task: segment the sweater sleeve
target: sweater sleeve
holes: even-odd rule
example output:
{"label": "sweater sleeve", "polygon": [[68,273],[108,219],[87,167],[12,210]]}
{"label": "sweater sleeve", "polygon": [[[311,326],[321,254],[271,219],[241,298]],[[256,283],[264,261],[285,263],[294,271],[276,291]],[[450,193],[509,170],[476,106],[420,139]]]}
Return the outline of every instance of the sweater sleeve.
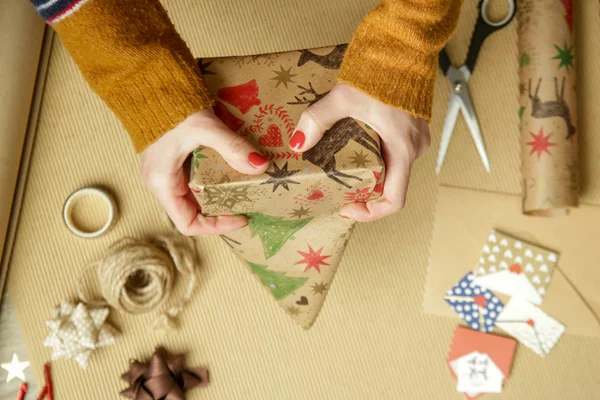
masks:
{"label": "sweater sleeve", "polygon": [[136,151],[141,152],[150,144],[196,111],[211,106],[213,101],[204,83],[198,67],[188,47],[176,31],[165,10],[157,0],[31,0],[39,14],[44,17],[57,33],[91,87],[106,103],[118,117],[130,135]]}
{"label": "sweater sleeve", "polygon": [[438,66],[438,54],[453,33],[459,17],[462,0],[381,0],[380,4],[370,12],[359,26],[347,51],[337,80],[346,83],[387,104],[404,110],[416,116],[427,120],[431,119],[434,83]]}

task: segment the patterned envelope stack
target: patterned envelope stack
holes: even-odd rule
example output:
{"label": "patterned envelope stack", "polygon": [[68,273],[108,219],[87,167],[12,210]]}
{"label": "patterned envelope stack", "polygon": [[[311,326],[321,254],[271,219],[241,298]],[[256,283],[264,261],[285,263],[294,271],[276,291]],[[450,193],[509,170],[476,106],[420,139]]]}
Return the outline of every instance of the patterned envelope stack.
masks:
{"label": "patterned envelope stack", "polygon": [[[484,245],[477,265],[474,272],[470,272],[449,290],[444,297],[446,301],[471,329],[483,332],[493,332],[497,326],[543,357],[548,355],[565,331],[564,325],[548,315],[534,305],[541,305],[546,294],[558,261],[558,254],[546,249],[495,230],[491,230]],[[510,301],[506,305],[497,297],[496,292],[510,296]]]}
{"label": "patterned envelope stack", "polygon": [[340,206],[349,202],[363,202],[381,195],[384,172],[378,137],[371,128],[350,118],[343,119],[331,128],[316,147],[300,155],[290,150],[289,141],[302,111],[325,95],[335,84],[335,77],[345,50],[345,45],[332,48],[258,56],[200,60],[199,64],[208,85],[218,99],[215,112],[232,130],[248,138],[272,162],[266,173],[258,176],[247,176],[234,171],[213,149],[201,148],[194,153],[190,186],[202,208],[202,212],[208,215],[231,214],[245,214],[250,221],[247,227],[222,237],[225,242],[247,266],[293,319],[306,329],[312,325],[323,304],[353,227],[353,221],[339,217]]}
{"label": "patterned envelope stack", "polygon": [[[457,383],[456,390],[470,400],[477,398],[485,393],[501,393],[508,378],[516,346],[515,339],[545,358],[555,346],[565,331],[565,326],[532,304],[540,305],[544,299],[558,260],[559,254],[492,229],[489,233],[474,271],[469,272],[445,293],[444,300],[469,327],[457,327],[448,359],[450,370]],[[511,339],[491,334],[497,327],[515,338]],[[496,293],[511,296],[507,304],[502,302]]]}

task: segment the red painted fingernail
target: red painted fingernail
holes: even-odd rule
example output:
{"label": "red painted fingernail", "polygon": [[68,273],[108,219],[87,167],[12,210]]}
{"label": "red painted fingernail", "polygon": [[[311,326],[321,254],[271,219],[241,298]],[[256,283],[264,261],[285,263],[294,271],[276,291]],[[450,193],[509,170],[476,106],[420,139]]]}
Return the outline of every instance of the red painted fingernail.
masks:
{"label": "red painted fingernail", "polygon": [[299,148],[304,144],[305,140],[305,134],[301,131],[296,131],[290,140],[289,146],[294,150],[300,149]]}
{"label": "red painted fingernail", "polygon": [[248,159],[249,163],[253,165],[255,167],[260,167],[267,163],[268,159],[266,158],[261,154],[257,152],[253,152],[249,154]]}
{"label": "red painted fingernail", "polygon": [[347,219],[350,218],[344,215],[339,215],[343,218]]}

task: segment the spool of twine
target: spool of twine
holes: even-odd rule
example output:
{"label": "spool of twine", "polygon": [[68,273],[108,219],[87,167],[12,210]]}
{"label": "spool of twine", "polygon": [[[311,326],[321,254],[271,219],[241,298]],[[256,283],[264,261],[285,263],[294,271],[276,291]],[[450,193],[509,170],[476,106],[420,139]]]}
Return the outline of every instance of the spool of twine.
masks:
{"label": "spool of twine", "polygon": [[[165,304],[172,295],[174,282],[179,274],[188,280],[187,287],[180,301],[161,312],[152,325],[152,330],[168,328],[174,328],[176,318],[190,298],[196,285],[196,277],[195,273],[196,255],[193,239],[177,236],[163,236],[152,240],[143,240],[132,238],[123,238],[114,243],[103,258],[86,266],[81,275],[78,286],[78,293],[81,300],[92,305],[109,305],[121,312],[131,314],[144,314],[158,309]],[[90,271],[95,270],[102,299],[89,298],[87,292],[83,290]]]}

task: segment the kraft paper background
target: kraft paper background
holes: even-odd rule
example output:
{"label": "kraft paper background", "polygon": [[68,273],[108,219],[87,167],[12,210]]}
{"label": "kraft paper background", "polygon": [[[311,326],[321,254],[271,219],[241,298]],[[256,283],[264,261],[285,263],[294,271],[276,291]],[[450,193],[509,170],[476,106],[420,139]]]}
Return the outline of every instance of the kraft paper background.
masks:
{"label": "kraft paper background", "polygon": [[[189,364],[209,367],[212,383],[206,388],[189,392],[189,399],[448,399],[459,398],[445,361],[457,319],[423,315],[422,300],[438,183],[487,191],[520,194],[518,104],[518,66],[516,22],[488,39],[483,47],[470,87],[494,173],[485,174],[463,120],[459,120],[441,177],[437,180],[433,170],[449,88],[444,79],[437,80],[431,151],[415,164],[406,210],[382,221],[357,226],[319,321],[308,333],[295,325],[261,289],[218,237],[199,238],[201,286],[182,317],[183,330],[166,338],[145,332],[152,316],[112,317],[123,333],[115,346],[98,351],[86,373],[67,360],[53,363],[55,396],[64,399],[114,399],[125,386],[118,377],[126,370],[129,358],[151,356],[155,345],[164,344],[171,352],[186,351]],[[50,356],[42,344],[50,309],[63,298],[73,298],[79,268],[99,256],[110,243],[124,235],[156,234],[167,230],[158,202],[142,187],[138,177],[137,158],[117,121],[88,88],[59,41],[55,41],[25,200],[11,266],[9,290],[24,332],[33,367],[41,380],[42,365]],[[219,42],[223,55],[235,48],[235,39],[219,40],[222,35],[207,31],[221,26],[212,19],[228,4],[238,4],[240,12],[230,19],[249,29],[250,34],[229,33],[251,52],[257,48],[285,50],[283,42],[303,48],[347,42],[356,23],[374,1],[304,2],[306,8],[290,5],[278,15],[291,17],[278,23],[275,12],[258,15],[240,2],[210,1],[202,8],[193,1],[170,0],[165,3],[196,56],[214,56]],[[519,349],[502,399],[589,398],[599,392],[600,339],[567,334],[545,361],[526,349]],[[599,3],[580,0],[577,8],[581,148],[587,150],[582,156],[583,204],[600,204],[600,173],[600,117],[594,108],[599,103],[600,55],[594,51],[600,44]],[[104,185],[117,194],[121,218],[110,234],[93,241],[77,239],[65,230],[60,213],[64,200],[73,190],[86,185]],[[466,0],[460,28],[450,46],[451,57],[457,64],[464,59],[476,14],[476,0]],[[349,7],[349,14],[331,15],[327,7]],[[268,22],[277,33],[264,36]],[[590,257],[599,257],[598,248],[590,248]]]}
{"label": "kraft paper background", "polygon": [[[44,24],[30,5],[25,2],[1,1],[0,6],[0,76],[4,78],[0,83],[0,241],[0,260],[2,258],[5,239],[7,234],[21,157],[23,151],[34,90],[44,34]],[[0,293],[4,287],[6,269],[0,266]]]}

